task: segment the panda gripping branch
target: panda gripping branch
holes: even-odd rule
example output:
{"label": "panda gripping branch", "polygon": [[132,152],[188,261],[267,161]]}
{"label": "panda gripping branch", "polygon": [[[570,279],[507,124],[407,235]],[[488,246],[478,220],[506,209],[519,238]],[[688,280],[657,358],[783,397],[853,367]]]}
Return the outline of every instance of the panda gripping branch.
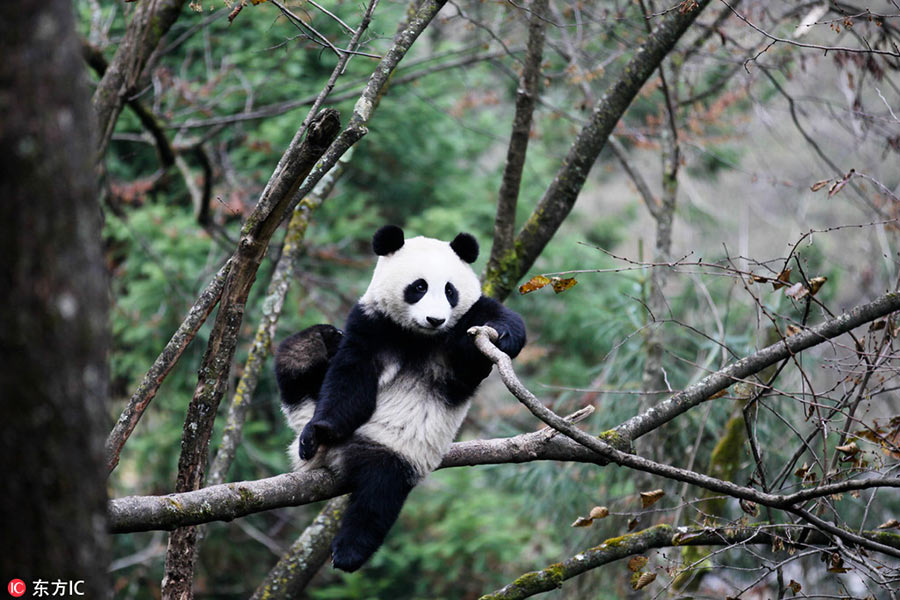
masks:
{"label": "panda gripping branch", "polygon": [[478,256],[478,244],[472,235],[461,232],[451,243],[421,236],[406,240],[401,228],[390,225],[378,229],[373,238],[373,249],[378,258],[369,288],[350,311],[343,334],[331,325],[317,325],[286,338],[276,350],[275,369],[288,423],[299,434],[289,449],[296,471],[325,466],[344,478],[351,487],[350,501],[332,545],[332,565],[347,572],[357,570],[379,548],[413,487],[438,466],[465,417],[472,395],[493,365],[476,347],[467,332],[472,326],[489,325],[499,333],[498,348],[514,358],[526,343],[525,327],[521,316],[482,294],[478,278],[470,266]]}

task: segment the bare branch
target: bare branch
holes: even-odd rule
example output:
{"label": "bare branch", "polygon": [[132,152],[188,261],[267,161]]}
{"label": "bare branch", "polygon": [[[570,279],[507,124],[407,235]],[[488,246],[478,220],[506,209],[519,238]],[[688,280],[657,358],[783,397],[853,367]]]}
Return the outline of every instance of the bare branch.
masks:
{"label": "bare branch", "polygon": [[232,264],[230,259],[217,273],[200,295],[177,330],[146,374],[133,394],[109,435],[106,442],[106,468],[109,473],[118,465],[120,453],[143,413],[154,397],[160,386],[203,324],[219,300]]}
{"label": "bare branch", "polygon": [[858,326],[885,316],[900,309],[900,294],[892,292],[884,295],[870,303],[858,306],[835,318],[780,341],[734,363],[692,385],[668,399],[619,425],[615,431],[629,440],[634,440],[706,400],[714,394],[766,367],[774,364],[797,353],[847,332]]}
{"label": "bare branch", "polygon": [[517,91],[512,129],[507,154],[507,159],[502,178],[498,198],[494,229],[493,243],[487,269],[492,272],[498,270],[503,257],[513,250],[516,210],[538,91],[544,42],[544,32],[545,24],[543,16],[547,11],[549,0],[537,0],[533,5],[530,18],[527,50]]}
{"label": "bare branch", "polygon": [[[771,546],[777,543],[787,544],[806,529],[796,526],[705,528],[672,527],[664,523],[641,531],[606,540],[602,543],[544,569],[525,574],[506,586],[490,594],[482,596],[481,600],[519,600],[559,588],[564,581],[590,570],[630,556],[638,555],[655,548],[694,546],[733,546],[750,544]],[[900,550],[900,536],[886,536],[880,531],[864,531],[861,536],[869,540],[879,540],[889,544],[893,548]],[[806,541],[810,544],[828,544],[829,540],[825,536],[813,534]]]}
{"label": "bare branch", "polygon": [[532,265],[572,209],[592,167],[617,123],[645,83],[688,28],[707,5],[710,0],[699,0],[693,9],[685,12],[672,11],[660,20],[658,25],[643,44],[637,49],[620,76],[596,105],[586,126],[581,130],[548,189],[517,236],[515,242],[516,254],[498,268],[487,272],[484,286],[486,294],[499,299],[505,298],[512,290],[517,282]]}

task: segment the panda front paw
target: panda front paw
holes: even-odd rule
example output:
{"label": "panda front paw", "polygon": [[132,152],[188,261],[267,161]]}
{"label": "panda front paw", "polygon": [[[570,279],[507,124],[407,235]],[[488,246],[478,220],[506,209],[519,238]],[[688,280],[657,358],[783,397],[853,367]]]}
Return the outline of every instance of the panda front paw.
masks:
{"label": "panda front paw", "polygon": [[504,327],[497,323],[489,322],[484,325],[490,327],[497,331],[498,335],[497,339],[493,343],[503,352],[513,358],[518,354],[522,347],[522,345],[517,336],[513,334]]}
{"label": "panda front paw", "polygon": [[315,427],[309,422],[304,428],[299,437],[299,441],[298,445],[300,458],[304,460],[310,460],[315,455],[319,445],[316,434]]}

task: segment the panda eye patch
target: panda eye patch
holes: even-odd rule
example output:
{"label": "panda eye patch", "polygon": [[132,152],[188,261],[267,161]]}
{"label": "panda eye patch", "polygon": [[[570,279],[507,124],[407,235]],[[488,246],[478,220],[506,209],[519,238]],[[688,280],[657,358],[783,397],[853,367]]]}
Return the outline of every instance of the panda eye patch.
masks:
{"label": "panda eye patch", "polygon": [[428,290],[428,283],[423,279],[418,279],[407,286],[404,291],[404,300],[409,304],[414,304],[420,300],[425,295]]}
{"label": "panda eye patch", "polygon": [[445,286],[445,294],[450,306],[455,308],[459,300],[459,295],[458,291],[452,283],[448,282]]}

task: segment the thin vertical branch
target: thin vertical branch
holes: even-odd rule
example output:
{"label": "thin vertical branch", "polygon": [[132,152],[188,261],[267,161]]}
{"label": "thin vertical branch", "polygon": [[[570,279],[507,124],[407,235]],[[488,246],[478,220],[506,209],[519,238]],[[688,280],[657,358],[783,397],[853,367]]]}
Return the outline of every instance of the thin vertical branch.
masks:
{"label": "thin vertical branch", "polygon": [[505,166],[499,191],[492,249],[488,264],[488,270],[496,271],[504,256],[512,250],[515,233],[515,221],[517,204],[538,92],[545,34],[545,14],[547,13],[549,0],[534,0],[531,10],[526,54],[517,92],[512,129]]}

